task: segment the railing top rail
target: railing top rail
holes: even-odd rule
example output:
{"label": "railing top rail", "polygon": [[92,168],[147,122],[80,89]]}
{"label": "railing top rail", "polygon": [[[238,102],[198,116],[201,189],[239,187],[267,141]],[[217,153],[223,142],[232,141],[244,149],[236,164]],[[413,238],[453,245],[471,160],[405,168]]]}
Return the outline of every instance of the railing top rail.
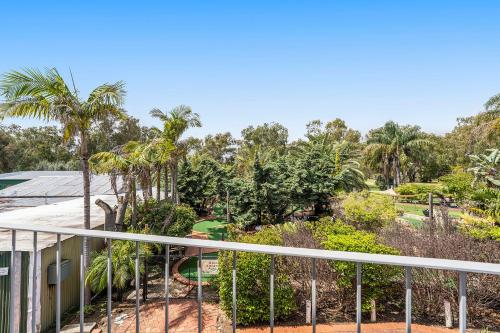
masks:
{"label": "railing top rail", "polygon": [[5,229],[67,235],[83,236],[94,238],[107,238],[111,239],[175,245],[191,247],[211,248],[225,250],[300,257],[366,263],[425,268],[488,274],[500,275],[500,264],[420,257],[416,257],[376,254],[325,250],[278,246],[243,243],[186,238],[107,231],[92,230],[45,226],[28,225],[15,223],[0,223],[0,229]]}

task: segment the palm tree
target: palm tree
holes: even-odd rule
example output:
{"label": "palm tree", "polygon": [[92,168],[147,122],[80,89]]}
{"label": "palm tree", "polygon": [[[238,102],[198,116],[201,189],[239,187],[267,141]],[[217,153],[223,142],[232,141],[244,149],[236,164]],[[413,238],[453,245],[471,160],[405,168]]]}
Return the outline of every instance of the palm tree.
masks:
{"label": "palm tree", "polygon": [[[153,169],[155,170],[156,192],[156,200],[159,201],[161,200],[161,184],[162,168],[168,164],[173,148],[171,142],[159,136],[147,144],[146,150],[149,154],[152,164]],[[164,175],[165,186],[164,190],[165,194],[165,200],[168,196],[168,169],[166,166]]]}
{"label": "palm tree", "polygon": [[[102,120],[109,116],[124,118],[125,114],[121,108],[125,97],[124,83],[120,81],[112,84],[103,84],[94,89],[86,99],[81,99],[75,86],[71,89],[56,69],[52,68],[44,71],[33,69],[26,69],[22,71],[12,71],[4,74],[0,82],[0,91],[6,102],[0,106],[0,116],[35,118],[47,121],[59,121],[63,127],[64,139],[68,140],[73,137],[79,138],[81,160],[82,166],[84,198],[84,227],[90,230],[90,178],[88,144],[89,131],[93,122]],[[84,265],[88,268],[90,260],[88,241],[84,243]],[[90,294],[87,290],[85,297],[87,304],[90,300]]]}
{"label": "palm tree", "polygon": [[170,171],[171,181],[171,190],[172,202],[179,204],[179,197],[177,187],[178,164],[182,157],[186,155],[189,147],[188,141],[184,140],[181,140],[182,135],[191,127],[201,127],[201,122],[198,113],[193,113],[190,107],[184,105],[180,105],[167,112],[162,112],[159,108],[155,108],[149,112],[152,116],[161,120],[163,124],[163,130],[161,136],[162,139],[172,147],[166,168]]}
{"label": "palm tree", "polygon": [[388,185],[391,174],[394,178],[394,185],[397,186],[402,183],[401,161],[406,157],[414,156],[419,149],[432,144],[430,140],[424,138],[423,134],[418,126],[402,126],[391,121],[386,123],[383,127],[370,131],[368,135],[368,144],[365,150],[365,154],[368,164],[373,167],[377,167],[381,166],[383,175]]}
{"label": "palm tree", "polygon": [[132,225],[135,225],[135,216],[136,198],[135,194],[136,174],[137,164],[133,163],[137,161],[133,157],[133,151],[136,146],[136,142],[130,142],[125,145],[114,148],[112,151],[106,152],[100,152],[95,154],[90,157],[89,162],[90,168],[97,173],[104,173],[109,174],[114,192],[118,200],[118,193],[116,184],[118,176],[122,177],[124,193],[123,201],[117,200],[119,203],[115,223],[121,225],[124,221],[126,209],[127,209],[131,194],[132,194],[132,204],[133,208],[132,221]]}
{"label": "palm tree", "polygon": [[[135,242],[118,240],[112,241],[112,255],[113,277],[112,282],[113,286],[117,292],[117,297],[120,302],[126,290],[135,275]],[[107,288],[107,262],[108,258],[106,249],[95,253],[85,281],[87,285],[90,285],[93,292],[98,293]],[[139,272],[143,274],[145,269],[144,264],[145,260],[152,255],[153,248],[157,247],[141,242],[139,249],[139,256],[145,259],[140,261]]]}
{"label": "palm tree", "polygon": [[475,163],[475,166],[468,169],[468,171],[473,173],[475,176],[474,180],[474,184],[481,180],[484,180],[488,187],[500,187],[500,175],[497,169],[500,164],[500,149],[489,149],[485,150],[490,154],[470,155],[471,160]]}

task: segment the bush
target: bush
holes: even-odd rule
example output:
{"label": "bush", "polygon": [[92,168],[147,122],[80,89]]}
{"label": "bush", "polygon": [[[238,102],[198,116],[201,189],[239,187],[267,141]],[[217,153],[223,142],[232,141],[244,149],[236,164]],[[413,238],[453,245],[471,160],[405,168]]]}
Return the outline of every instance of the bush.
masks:
{"label": "bush", "polygon": [[[145,206],[144,202],[137,205],[137,227],[142,230],[147,229],[156,234],[160,234],[170,236],[182,237],[188,235],[191,231],[193,226],[197,220],[197,216],[195,212],[190,206],[183,204],[175,205],[169,201],[162,200],[158,202],[154,199],[150,199]],[[126,224],[130,224],[130,219],[131,213],[129,209],[126,219]],[[166,228],[163,227],[167,218],[170,222]]]}
{"label": "bush", "polygon": [[[238,324],[246,325],[269,321],[269,285],[271,257],[269,255],[241,252],[237,252],[237,318]],[[282,258],[276,257],[275,263],[274,308],[276,320],[285,319],[295,311],[296,307],[293,290],[288,277],[281,271]],[[218,279],[220,300],[222,309],[230,316],[232,309],[232,263],[233,253],[229,251],[220,251],[219,256],[219,266]],[[237,241],[248,243],[275,245],[282,245],[282,240],[278,228],[270,227],[251,235],[240,236]]]}
{"label": "bush", "polygon": [[[399,251],[391,247],[378,243],[376,234],[363,231],[358,231],[338,221],[333,222],[323,218],[320,223],[322,230],[328,230],[327,236],[323,238],[322,244],[325,249],[329,250],[353,252],[372,253],[398,255]],[[387,290],[397,278],[401,269],[392,266],[365,264],[362,266],[363,282],[363,311],[368,311],[370,308],[370,300],[382,300],[387,297]],[[346,288],[354,292],[356,276],[356,263],[337,261],[331,263],[333,269],[337,272],[338,276],[336,283],[338,287],[342,289]],[[378,302],[382,304],[385,302]]]}
{"label": "bush", "polygon": [[363,229],[370,230],[376,230],[390,222],[395,220],[397,213],[394,203],[391,197],[378,194],[371,194],[367,192],[363,192],[359,193],[351,193],[345,198],[342,204],[344,210],[345,218],[350,222]]}
{"label": "bush", "polygon": [[479,217],[475,217],[470,215],[462,215],[463,222],[459,226],[459,230],[463,233],[472,237],[476,239],[484,240],[485,239],[491,239],[500,242],[500,226],[495,225],[495,222],[491,219],[484,219]]}
{"label": "bush", "polygon": [[[112,261],[113,277],[112,284],[117,292],[119,301],[121,300],[123,293],[129,286],[135,275],[135,242],[118,240],[114,240],[111,247],[112,253]],[[94,293],[99,293],[107,288],[107,249],[92,253],[91,263],[86,276],[86,282]],[[152,245],[144,243],[140,243],[140,257],[149,257],[152,253]],[[140,272],[144,273],[144,260],[140,260]]]}
{"label": "bush", "polygon": [[194,210],[189,206],[184,204],[180,204],[175,207],[175,213],[173,219],[173,223],[169,227],[166,234],[169,236],[183,237],[191,233],[193,227],[197,220],[197,216]]}
{"label": "bush", "polygon": [[442,182],[444,186],[443,191],[447,194],[452,196],[456,201],[461,202],[469,197],[469,195],[472,191],[472,183],[474,178],[472,174],[465,172],[462,170],[454,170],[454,172],[450,174],[443,176],[438,179]]}
{"label": "bush", "polygon": [[414,200],[421,202],[427,202],[428,194],[431,193],[438,195],[442,195],[442,187],[440,184],[426,183],[407,183],[399,186],[395,189],[396,193],[403,196],[414,196]]}
{"label": "bush", "polygon": [[482,187],[477,189],[471,193],[471,197],[472,201],[475,206],[472,210],[482,215],[487,216],[495,220],[500,225],[500,190],[498,189]]}

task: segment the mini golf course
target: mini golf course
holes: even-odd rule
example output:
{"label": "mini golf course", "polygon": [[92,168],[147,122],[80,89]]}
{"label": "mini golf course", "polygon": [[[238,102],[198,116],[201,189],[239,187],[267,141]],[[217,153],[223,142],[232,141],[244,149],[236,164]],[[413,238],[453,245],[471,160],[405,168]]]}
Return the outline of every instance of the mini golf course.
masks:
{"label": "mini golf course", "polygon": [[[225,218],[218,217],[215,219],[207,220],[203,220],[197,223],[193,227],[193,234],[196,234],[196,238],[203,238],[213,240],[225,240],[227,233],[227,228],[226,226],[227,222]],[[195,256],[182,259],[177,271],[181,276],[190,281],[195,282],[198,280],[197,264],[198,256]],[[202,255],[202,260],[216,260],[218,256],[218,252],[213,252],[211,253],[206,253]],[[202,281],[206,283],[214,276],[213,274],[203,273],[202,276]]]}

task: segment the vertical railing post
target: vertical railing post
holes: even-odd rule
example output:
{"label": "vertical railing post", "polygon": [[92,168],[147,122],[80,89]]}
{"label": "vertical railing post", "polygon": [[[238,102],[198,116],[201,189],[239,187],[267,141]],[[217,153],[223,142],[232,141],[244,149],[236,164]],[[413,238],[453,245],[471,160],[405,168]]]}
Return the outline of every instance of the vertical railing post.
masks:
{"label": "vertical railing post", "polygon": [[107,239],[107,332],[110,333],[112,332],[112,247],[111,249],[112,243],[112,239]]}
{"label": "vertical railing post", "polygon": [[165,312],[164,316],[165,316],[164,320],[165,332],[168,333],[169,329],[169,283],[170,255],[170,245],[166,244],[165,265]]}
{"label": "vertical railing post", "polygon": [[317,271],[316,266],[316,258],[312,258],[312,271],[311,292],[312,313],[312,332],[315,333],[316,331],[316,311],[317,307],[316,290]]}
{"label": "vertical railing post", "polygon": [[198,253],[198,263],[197,267],[198,277],[198,332],[201,333],[202,331],[202,319],[203,321],[202,314],[202,257],[203,251],[202,253],[202,249],[200,246]]}
{"label": "vertical railing post", "polygon": [[466,297],[467,292],[466,281],[466,274],[468,273],[460,271],[462,272],[459,272],[459,332],[461,333],[465,333],[466,331],[467,317],[467,304],[466,300],[467,296]]}
{"label": "vertical railing post", "polygon": [[270,332],[273,333],[274,331],[274,284],[275,264],[275,259],[274,255],[271,255],[270,274]]}
{"label": "vertical railing post", "polygon": [[412,268],[410,267],[405,267],[405,276],[406,296],[405,305],[406,309],[405,313],[406,319],[406,333],[411,333],[412,313]]}
{"label": "vertical railing post", "polygon": [[61,243],[61,235],[57,234],[56,258],[56,333],[60,333],[61,325],[61,258],[62,254]]}
{"label": "vertical railing post", "polygon": [[140,274],[139,247],[139,243],[137,240],[135,243],[135,299],[135,317],[136,322],[135,323],[135,327],[136,333],[140,333],[140,310],[139,312],[140,300],[139,292],[140,290]]}
{"label": "vertical railing post", "polygon": [[80,309],[79,318],[80,333],[84,333],[84,317],[85,295],[85,271],[84,252],[84,248],[86,241],[86,237],[81,237],[80,242],[81,240],[80,249],[80,272],[79,276],[80,282],[79,289],[80,293],[79,306]]}
{"label": "vertical railing post", "polygon": [[10,273],[9,271],[10,279],[10,298],[9,321],[9,333],[15,333],[15,313],[16,285],[16,278],[15,280],[16,268],[15,270],[16,264],[15,255],[16,249],[16,230],[11,230],[12,243],[11,252]]}
{"label": "vertical railing post", "polygon": [[362,264],[360,263],[356,263],[356,332],[359,333],[361,332],[362,309]]}
{"label": "vertical railing post", "polygon": [[38,236],[37,231],[33,232],[33,257],[32,280],[32,306],[31,329],[32,333],[36,333],[36,320],[37,304],[36,300],[37,276],[37,264],[38,266],[37,257],[37,234]]}
{"label": "vertical railing post", "polygon": [[232,332],[234,333],[236,332],[236,328],[237,322],[236,324],[237,316],[237,291],[236,278],[237,280],[236,272],[237,256],[237,252],[233,251],[232,273]]}

